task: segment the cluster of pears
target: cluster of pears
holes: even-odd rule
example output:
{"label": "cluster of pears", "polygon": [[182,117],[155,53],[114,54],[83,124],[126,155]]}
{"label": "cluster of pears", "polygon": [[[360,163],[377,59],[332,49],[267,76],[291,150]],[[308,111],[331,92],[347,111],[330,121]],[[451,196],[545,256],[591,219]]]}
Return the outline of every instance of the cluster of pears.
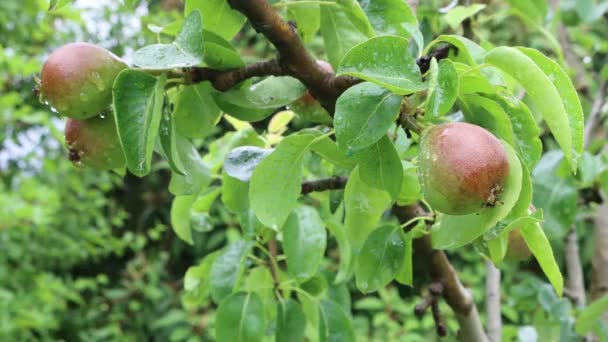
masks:
{"label": "cluster of pears", "polygon": [[[424,198],[437,211],[451,215],[465,215],[478,213],[487,208],[501,204],[500,196],[504,189],[505,183],[509,173],[509,163],[506,151],[501,142],[491,133],[482,127],[467,123],[453,122],[433,126],[423,131],[420,141],[419,162],[419,179]],[[517,260],[527,259],[531,254],[519,230],[515,229],[509,233],[509,246],[506,259]]]}
{"label": "cluster of pears", "polygon": [[42,98],[58,112],[68,118],[65,128],[65,135],[70,154],[70,159],[76,163],[99,169],[115,169],[123,167],[126,163],[125,159],[119,140],[112,109],[112,86],[117,76],[127,65],[109,51],[96,45],[85,43],[70,43],[57,49],[48,57],[43,66],[41,73],[40,93]]}

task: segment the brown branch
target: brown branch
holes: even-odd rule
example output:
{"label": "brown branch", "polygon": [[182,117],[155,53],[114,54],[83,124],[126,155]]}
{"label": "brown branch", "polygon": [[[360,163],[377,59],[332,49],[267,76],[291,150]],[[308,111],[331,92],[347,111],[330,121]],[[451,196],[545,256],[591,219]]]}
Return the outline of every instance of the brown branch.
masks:
{"label": "brown branch", "polygon": [[302,187],[301,194],[307,194],[311,192],[317,192],[329,190],[334,190],[343,189],[346,185],[348,177],[344,176],[335,176],[330,178],[313,181],[302,182]]}
{"label": "brown branch", "polygon": [[[590,292],[591,300],[594,301],[600,298],[608,293],[608,203],[605,203],[597,208],[597,214],[595,219],[594,236],[595,245],[594,248],[594,254],[592,260],[592,267]],[[604,316],[604,321],[608,323],[608,312]]]}
{"label": "brown branch", "polygon": [[488,339],[492,342],[500,342],[502,334],[502,325],[500,301],[500,287],[501,271],[497,268],[494,265],[490,260],[486,260],[485,264],[486,274],[486,303],[487,325],[487,331]]}
{"label": "brown branch", "polygon": [[196,83],[204,81],[211,81],[214,88],[220,91],[227,91],[241,82],[253,77],[270,76],[279,76],[286,75],[276,59],[269,60],[251,64],[242,68],[226,70],[222,71],[204,67],[200,68],[190,68],[185,70],[185,75],[187,83]]}
{"label": "brown branch", "polygon": [[584,128],[584,143],[586,148],[592,140],[592,136],[597,127],[600,123],[600,116],[601,110],[604,104],[605,104],[606,90],[607,85],[606,81],[602,79],[599,86],[598,90],[589,115],[587,119],[587,122]]}
{"label": "brown branch", "polygon": [[298,35],[297,31],[293,25],[283,20],[266,0],[227,0],[232,8],[244,14],[249,20],[256,31],[264,35],[275,47],[279,53],[278,62],[282,69],[289,75],[298,79],[308,88],[311,93],[329,113],[334,113],[335,103],[340,94],[359,80],[351,77],[336,77],[331,73],[324,70],[309,53]]}
{"label": "brown branch", "polygon": [[425,56],[420,57],[416,62],[419,67],[422,74],[426,73],[429,69],[432,58],[436,58],[438,61],[448,57],[450,49],[456,49],[456,47],[449,45],[444,45]]}
{"label": "brown branch", "polygon": [[579,249],[576,231],[574,225],[566,237],[565,252],[566,268],[568,279],[567,286],[574,299],[572,301],[575,306],[580,308],[585,306],[585,290],[583,272],[581,264]]}
{"label": "brown branch", "polygon": [[[414,241],[414,248],[418,258],[427,262],[427,268],[430,275],[434,280],[440,282],[443,286],[442,296],[455,313],[460,326],[460,336],[462,340],[469,341],[488,341],[482,326],[480,318],[476,308],[474,304],[471,292],[464,287],[460,281],[458,275],[442,250],[433,250],[430,235],[427,235]],[[398,218],[400,222],[407,222],[420,212],[424,213],[424,210],[418,205],[404,207],[398,206],[393,206],[393,212]]]}

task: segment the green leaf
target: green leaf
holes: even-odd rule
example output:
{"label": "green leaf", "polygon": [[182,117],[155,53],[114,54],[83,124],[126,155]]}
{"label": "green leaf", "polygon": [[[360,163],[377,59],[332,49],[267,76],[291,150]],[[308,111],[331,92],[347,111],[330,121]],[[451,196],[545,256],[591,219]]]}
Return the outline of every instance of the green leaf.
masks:
{"label": "green leaf", "polygon": [[214,301],[219,303],[225,298],[234,292],[237,288],[246,266],[245,262],[253,244],[243,240],[238,241],[229,245],[222,254],[217,257],[211,268],[211,295]]}
{"label": "green leaf", "polygon": [[350,75],[379,85],[387,89],[396,94],[404,95],[424,90],[428,87],[422,80],[419,68],[414,58],[408,51],[408,41],[402,37],[396,36],[380,36],[368,40],[352,48],[344,57],[338,69],[337,75]]}
{"label": "green leaf", "polygon": [[608,295],[604,295],[603,297],[595,301],[583,310],[580,313],[576,321],[575,327],[576,331],[579,335],[583,336],[590,332],[595,326],[599,324],[601,320],[603,315],[608,311]]}
{"label": "green leaf", "polygon": [[342,9],[346,14],[350,20],[350,21],[357,29],[368,37],[374,37],[375,35],[374,29],[371,25],[365,13],[362,9],[357,0],[335,0],[340,6],[341,4]]}
{"label": "green leaf", "polygon": [[378,34],[385,35],[395,35],[407,38],[418,35],[422,38],[421,34],[418,28],[418,21],[414,13],[406,1],[398,0],[367,0],[361,2],[361,6],[369,19],[370,22]]}
{"label": "green leaf", "polygon": [[169,191],[175,195],[187,195],[199,193],[202,188],[207,186],[211,180],[210,172],[207,166],[202,160],[200,155],[195,146],[188,139],[176,134],[175,140],[177,155],[183,166],[184,175],[173,172],[169,186]]}
{"label": "green leaf", "polygon": [[555,259],[553,253],[551,246],[539,223],[534,224],[528,224],[520,229],[522,235],[526,243],[552,285],[559,297],[561,296],[563,291],[563,278]]}
{"label": "green leaf", "polygon": [[218,308],[215,321],[216,337],[218,342],[251,342],[262,341],[265,332],[264,311],[264,305],[259,296],[255,293],[238,292],[223,300]]}
{"label": "green leaf", "polygon": [[337,144],[333,140],[328,137],[324,137],[318,139],[311,147],[312,151],[320,156],[324,159],[338,167],[348,170],[352,169],[356,164],[355,158],[347,157],[343,150],[339,148]]}
{"label": "green leaf", "polygon": [[49,3],[48,11],[55,11],[60,9],[73,2],[73,0],[50,0]]}
{"label": "green leaf", "polygon": [[230,43],[220,36],[212,32],[205,30],[202,31],[205,52],[204,59],[205,64],[211,68],[219,70],[224,70],[242,67],[245,65],[238,52]]}
{"label": "green leaf", "polygon": [[179,238],[188,243],[193,245],[191,226],[190,228],[191,208],[199,193],[191,195],[179,196],[175,197],[172,203],[170,215],[171,217],[171,224],[173,229]]}
{"label": "green leaf", "polygon": [[290,77],[279,77],[271,76],[246,88],[238,88],[223,92],[215,92],[214,98],[221,109],[240,120],[247,121],[258,121],[267,117],[271,114],[278,108],[289,104],[299,98],[306,92],[306,88],[297,79]]}
{"label": "green leaf", "polygon": [[175,122],[175,127],[178,133],[189,138],[198,139],[204,138],[211,133],[212,130],[219,120],[221,116],[221,110],[216,104],[212,96],[212,88],[209,82],[204,82],[181,88],[174,101],[175,105],[173,115]]}
{"label": "green leaf", "polygon": [[332,341],[349,342],[353,342],[356,340],[353,328],[351,324],[351,320],[345,311],[339,305],[332,301],[326,300],[321,300],[319,307],[319,341],[322,342]]}
{"label": "green leaf", "polygon": [[279,301],[277,312],[277,324],[275,340],[276,342],[291,341],[295,342],[304,341],[304,334],[306,326],[306,318],[300,304],[289,297],[286,301]]}
{"label": "green leaf", "polygon": [[562,168],[563,154],[558,151],[548,151],[542,158],[532,173],[534,188],[534,197],[533,202],[537,208],[541,208],[544,212],[545,222],[542,224],[552,238],[558,239],[564,237],[574,223],[578,209],[577,210],[578,193],[571,179],[563,176],[558,171]]}
{"label": "green leaf", "polygon": [[[438,249],[454,249],[465,245],[475,240],[485,232],[495,226],[497,222],[501,220],[507,216],[519,198],[522,186],[522,168],[521,163],[512,147],[503,141],[502,143],[506,150],[509,162],[509,172],[505,182],[504,189],[499,199],[504,203],[499,203],[494,207],[488,207],[478,213],[457,216],[447,215],[442,215],[439,224],[431,229],[433,248]],[[456,230],[459,234],[453,234]]]}
{"label": "green leaf", "polygon": [[473,4],[467,7],[461,6],[457,6],[451,9],[444,17],[444,19],[453,30],[457,29],[464,20],[473,16],[485,8],[487,6],[484,4]]}
{"label": "green leaf", "polygon": [[499,104],[492,100],[482,96],[473,94],[469,94],[461,96],[462,101],[461,105],[463,113],[467,122],[483,127],[490,131],[496,136],[514,146],[515,139],[511,122],[507,114]]}
{"label": "green leaf", "polygon": [[507,47],[498,47],[489,52],[486,58],[486,62],[497,67],[514,78],[526,89],[527,95],[531,98],[534,103],[536,108],[542,115],[553,134],[556,140],[562,149],[573,172],[575,172],[579,156],[578,148],[575,144],[577,140],[578,131],[573,127],[570,126],[570,122],[559,93],[552,81],[536,63],[529,57],[518,49]]}
{"label": "green leaf", "polygon": [[324,255],[326,244],[326,233],[324,224],[315,208],[308,206],[300,206],[294,210],[288,218],[283,228],[283,247],[285,252],[288,271],[299,282],[304,282],[316,274]]}
{"label": "green leaf", "polygon": [[340,255],[340,262],[338,268],[338,272],[335,278],[334,283],[341,283],[345,281],[349,276],[350,269],[352,256],[352,252],[350,242],[344,225],[336,220],[328,220],[325,222],[327,227],[330,232],[335,238],[338,244]]}
{"label": "green leaf", "polygon": [[330,64],[335,68],[337,67],[344,56],[353,46],[367,39],[366,35],[359,30],[350,20],[349,17],[341,7],[333,6],[320,6],[321,18],[320,17],[321,27],[321,34],[323,38],[325,47]]}
{"label": "green leaf", "polygon": [[[400,232],[404,241],[403,256],[403,260],[399,269],[398,270],[395,278],[399,283],[410,286],[413,286],[413,265],[412,261],[413,251],[413,231],[415,228],[406,234],[405,235],[401,229]],[[419,221],[418,225],[427,226],[423,221]]]}
{"label": "green leaf", "polygon": [[400,158],[396,150],[394,145],[388,137],[385,136],[377,142],[355,154],[359,167],[359,175],[364,182],[371,186],[390,193],[393,199],[398,198],[401,188],[401,184],[403,176],[403,171]]}
{"label": "green leaf", "polygon": [[190,13],[186,18],[182,27],[175,40],[172,44],[155,44],[144,47],[136,51],[133,56],[133,63],[138,66],[147,69],[157,70],[188,67],[197,66],[203,63],[204,53],[205,55],[202,33],[202,21],[201,14],[198,10]]}
{"label": "green leaf", "polygon": [[284,223],[291,212],[296,206],[301,190],[303,160],[315,137],[309,134],[302,135],[292,135],[283,139],[276,149],[259,164],[254,171],[251,178],[249,195],[251,207],[260,221],[268,227],[278,230]]}
{"label": "green leaf", "polygon": [[336,110],[334,120],[334,125],[338,143],[343,149],[347,150],[347,154],[355,152],[373,144],[385,136],[388,130],[394,122],[399,112],[401,105],[401,96],[393,94],[389,91],[371,83],[365,82],[349,88],[338,98],[336,105]]}
{"label": "green leaf", "polygon": [[355,274],[357,287],[364,293],[375,291],[385,286],[396,277],[398,271],[404,262],[405,242],[400,232],[401,228],[397,225],[387,225],[374,230],[368,237],[360,251],[355,268]]}
{"label": "green leaf", "polygon": [[567,115],[572,139],[572,156],[575,167],[579,162],[583,152],[583,144],[584,116],[581,104],[577,92],[568,75],[561,67],[558,63],[548,58],[538,51],[530,48],[517,48],[534,61],[539,68],[545,73],[555,87],[562,101],[564,109]]}
{"label": "green leaf", "polygon": [[320,10],[318,4],[300,4],[297,2],[291,2],[292,5],[288,7],[288,18],[296,22],[298,31],[302,37],[302,39],[305,43],[309,43],[316,35],[320,28]]}
{"label": "green leaf", "polygon": [[360,178],[359,168],[357,167],[351,173],[346,186],[344,196],[345,209],[346,213],[345,220],[346,235],[348,236],[354,255],[358,255],[360,249],[367,237],[376,227],[383,213],[389,207],[391,200],[389,193],[369,186]]}
{"label": "green leaf", "polygon": [[157,78],[143,72],[129,69],[125,69],[120,73],[115,81],[113,89],[113,100],[116,113],[115,117],[120,141],[124,151],[129,171],[140,178],[150,173],[154,143],[159,130],[164,94],[164,86],[167,78],[163,75]]}
{"label": "green leaf", "polygon": [[417,168],[415,165],[408,161],[403,160],[402,163],[403,172],[403,177],[399,194],[397,199],[397,203],[401,206],[409,205],[415,203],[422,198],[421,188],[420,183],[418,179]]}
{"label": "green leaf", "polygon": [[232,39],[243,26],[246,20],[246,18],[239,12],[232,9],[227,0],[187,0],[185,7],[185,16],[188,16],[191,12],[199,10],[203,17],[203,28],[216,34],[227,40]]}
{"label": "green leaf", "polygon": [[425,118],[435,119],[436,118],[447,113],[452,107],[457,97],[459,88],[459,76],[451,61],[445,59],[440,61],[437,66],[436,60],[432,58],[431,65],[431,74],[429,82],[429,87],[427,100],[425,110]]}
{"label": "green leaf", "polygon": [[244,181],[239,180],[230,176],[223,172],[222,179],[222,201],[228,209],[236,213],[240,213],[246,211],[249,207],[249,183]]}
{"label": "green leaf", "polygon": [[509,0],[509,5],[514,9],[518,10],[518,12],[525,16],[530,20],[538,24],[543,24],[548,11],[548,3],[544,0]]}
{"label": "green leaf", "polygon": [[189,303],[200,305],[205,301],[211,290],[211,269],[212,265],[221,252],[217,251],[204,256],[206,257],[196,266],[189,267],[184,277],[184,289]]}
{"label": "green leaf", "polygon": [[167,109],[168,107],[163,108],[163,112],[159,130],[159,138],[163,152],[169,163],[171,171],[181,175],[185,175],[184,166],[179,156],[176,138],[176,133],[174,121]]}
{"label": "green leaf", "polygon": [[453,35],[441,35],[430,43],[429,43],[425,51],[429,51],[431,47],[437,44],[442,42],[447,43],[454,46],[458,49],[458,53],[459,59],[463,60],[463,62],[469,65],[474,66],[483,62],[486,51],[480,46],[474,42],[464,37]]}
{"label": "green leaf", "polygon": [[244,182],[248,182],[254,170],[260,162],[270,154],[274,150],[262,148],[255,146],[240,146],[230,151],[226,157],[224,164],[224,171],[230,176]]}
{"label": "green leaf", "polygon": [[490,258],[494,265],[497,267],[500,265],[506,254],[508,246],[508,232],[504,232],[495,238],[488,241],[487,242]]}

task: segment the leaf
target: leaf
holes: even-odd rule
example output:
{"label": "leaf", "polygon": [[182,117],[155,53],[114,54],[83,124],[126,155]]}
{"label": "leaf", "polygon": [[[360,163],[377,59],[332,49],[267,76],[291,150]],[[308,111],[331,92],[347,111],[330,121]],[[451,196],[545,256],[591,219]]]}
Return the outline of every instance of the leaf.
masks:
{"label": "leaf", "polygon": [[300,341],[304,341],[304,334],[306,326],[306,318],[304,315],[301,305],[293,299],[289,298],[286,301],[279,301],[277,312],[277,324],[275,341],[279,342],[288,341],[292,341],[296,342]]}
{"label": "leaf", "polygon": [[457,6],[451,9],[444,17],[444,19],[453,30],[457,29],[464,20],[473,16],[485,8],[487,6],[484,4],[473,4],[467,7],[461,6]]}
{"label": "leaf", "polygon": [[[410,286],[413,286],[413,266],[412,262],[413,250],[413,230],[404,235],[402,230],[399,232],[402,234],[402,238],[404,242],[403,255],[403,260],[399,269],[398,270],[395,278],[399,283]],[[419,221],[419,225],[426,226],[426,225],[423,221]]]}
{"label": "leaf", "polygon": [[224,164],[224,171],[230,176],[244,182],[248,182],[254,170],[261,161],[273,151],[272,149],[266,149],[255,146],[240,146],[230,151],[226,157]]}
{"label": "leaf", "polygon": [[348,170],[352,169],[356,164],[355,158],[347,157],[343,150],[339,148],[337,144],[333,140],[328,137],[324,137],[318,139],[311,147],[312,151],[320,156],[324,159],[338,167]]}
{"label": "leaf", "polygon": [[403,160],[402,163],[403,172],[403,177],[399,194],[397,199],[397,203],[401,206],[409,205],[415,203],[422,198],[421,188],[417,173],[417,168],[415,165],[408,161]]}
{"label": "leaf", "polygon": [[222,112],[215,102],[212,96],[212,88],[209,82],[203,82],[201,83],[181,88],[174,101],[174,105],[173,117],[175,121],[175,127],[178,133],[189,138],[198,139],[204,138],[211,133],[212,130],[219,120]]}
{"label": "leaf", "polygon": [[337,75],[350,75],[379,85],[387,89],[396,94],[404,95],[424,90],[428,87],[422,80],[419,68],[414,58],[408,51],[408,41],[402,37],[396,36],[380,36],[368,40],[360,44],[353,47],[343,58],[338,69]]}
{"label": "leaf", "polygon": [[305,93],[306,89],[299,81],[294,78],[286,76],[280,77],[271,76],[246,88],[237,88],[224,92],[215,92],[214,98],[220,108],[238,119],[245,121],[258,121],[267,117],[271,114],[278,108],[289,104],[300,97]]}
{"label": "leaf", "polygon": [[243,26],[246,20],[246,18],[239,12],[232,9],[227,0],[187,0],[185,6],[185,16],[188,16],[191,12],[199,10],[203,17],[203,28],[216,34],[227,40],[232,39]]}
{"label": "leaf", "polygon": [[357,0],[336,0],[348,17],[350,21],[357,29],[368,37],[374,37],[375,35],[374,29],[371,25],[365,13],[362,9]]}
{"label": "leaf", "polygon": [[48,11],[55,11],[60,9],[73,2],[73,0],[50,0],[49,3]]}
{"label": "leaf", "polygon": [[283,228],[283,247],[285,252],[288,271],[300,283],[307,280],[316,274],[324,255],[326,244],[326,235],[325,226],[315,208],[308,206],[300,206],[294,210],[288,218]]}
{"label": "leaf", "polygon": [[402,96],[394,95],[387,90],[371,83],[365,82],[349,88],[338,98],[336,105],[336,110],[334,120],[334,125],[338,143],[343,149],[347,150],[347,154],[355,152],[373,144],[385,135],[395,120],[399,112],[401,105]]}
{"label": "leaf", "polygon": [[197,10],[191,12],[186,18],[182,27],[175,40],[172,44],[155,44],[146,46],[136,51],[133,55],[133,63],[141,68],[148,69],[157,70],[188,67],[197,66],[203,63],[204,53],[205,54],[202,33],[202,22],[201,13]]}
{"label": "leaf", "polygon": [[578,194],[576,188],[571,180],[559,174],[560,167],[563,160],[563,154],[558,151],[548,151],[542,158],[532,173],[534,188],[534,197],[533,202],[537,208],[541,208],[543,210],[545,217],[544,227],[552,238],[558,239],[564,237],[571,227],[575,222],[577,211]]}
{"label": "leaf", "polygon": [[425,118],[435,119],[442,115],[446,114],[450,110],[457,98],[459,86],[459,76],[451,61],[445,59],[440,61],[437,67],[437,63],[434,58],[431,62],[431,73],[426,107],[425,108]]}
{"label": "leaf", "polygon": [[324,342],[328,341],[353,342],[356,340],[353,328],[351,324],[351,321],[347,314],[339,305],[332,301],[326,300],[321,300],[319,307],[319,341]]}
{"label": "leaf", "polygon": [[242,240],[229,245],[222,254],[217,257],[211,268],[211,296],[216,303],[220,302],[235,291],[245,269],[245,261],[252,248],[253,243]]}
{"label": "leaf", "polygon": [[205,301],[211,289],[211,269],[212,265],[221,252],[217,251],[206,255],[202,261],[198,265],[189,267],[184,277],[184,288],[186,297],[189,303],[200,305]]}
{"label": "leaf", "polygon": [[551,80],[533,60],[517,49],[508,47],[498,47],[489,52],[486,58],[486,62],[497,67],[514,78],[526,89],[527,95],[531,98],[535,105],[536,109],[540,112],[563,151],[570,166],[573,172],[575,172],[579,156],[577,151],[578,147],[573,144],[578,139],[573,139],[579,132],[574,131],[574,127],[570,127],[570,122],[559,93]]}
{"label": "leaf", "polygon": [[198,193],[192,195],[176,196],[173,200],[170,213],[171,219],[171,224],[173,229],[179,238],[192,245],[193,244],[192,235],[190,224],[191,212],[191,208],[197,197]]}
{"label": "leaf", "polygon": [[291,135],[282,140],[275,150],[260,163],[253,172],[250,182],[249,198],[251,207],[260,221],[265,225],[276,230],[282,226],[291,212],[297,206],[297,200],[300,195],[301,189],[303,160],[315,137],[309,134]]}
{"label": "leaf", "polygon": [[337,220],[329,220],[325,222],[327,227],[330,232],[335,238],[337,242],[340,253],[340,262],[338,268],[338,272],[335,278],[334,283],[341,283],[346,281],[349,276],[352,254],[351,245],[344,226],[341,222],[337,222]]}
{"label": "leaf", "polygon": [[175,126],[173,122],[173,119],[167,109],[169,107],[164,107],[159,130],[159,136],[162,149],[169,163],[171,171],[184,176],[184,166],[179,156],[176,139],[176,135]]}
{"label": "leaf", "polygon": [[239,180],[230,176],[223,172],[222,179],[222,201],[228,209],[236,213],[240,213],[249,209],[249,199],[248,195],[249,191],[249,183],[244,181]]}
{"label": "leaf", "polygon": [[543,24],[544,20],[547,15],[548,9],[547,2],[544,0],[508,0],[509,4],[512,8],[516,9],[530,20],[538,24]]}
{"label": "leaf", "polygon": [[430,43],[429,43],[425,51],[429,51],[431,47],[439,43],[444,42],[454,46],[458,49],[458,53],[459,59],[462,59],[464,63],[469,65],[474,66],[483,62],[486,51],[480,46],[474,42],[464,37],[453,35],[441,35]]}
{"label": "leaf", "polygon": [[113,101],[116,112],[115,116],[119,138],[124,151],[128,169],[136,176],[143,177],[150,172],[154,144],[160,124],[166,77],[163,75],[157,78],[143,72],[125,68],[118,76],[113,87]]}
{"label": "leaf", "polygon": [[499,104],[494,101],[482,96],[473,94],[461,95],[462,103],[462,110],[467,122],[483,127],[490,131],[499,138],[513,145],[515,141],[512,124],[507,114]]}
{"label": "leaf", "polygon": [[578,164],[582,155],[584,142],[583,140],[584,120],[584,116],[581,104],[577,92],[568,75],[561,67],[558,63],[548,58],[538,51],[530,48],[517,48],[534,61],[539,68],[547,75],[551,82],[555,87],[562,101],[564,109],[567,115],[572,139],[573,157],[574,167]]}
{"label": "leaf", "polygon": [[378,189],[383,190],[391,194],[392,198],[395,199],[399,196],[403,175],[403,171],[400,158],[391,140],[386,135],[377,142],[355,154],[359,167],[359,174],[362,180],[369,185]]}
{"label": "leaf", "polygon": [[357,28],[350,20],[348,16],[341,7],[333,6],[320,6],[321,18],[320,17],[321,28],[321,32],[324,42],[325,49],[330,64],[335,68],[337,67],[344,56],[353,46],[367,39],[366,35],[357,29]]}
{"label": "leaf", "polygon": [[[457,216],[447,215],[442,215],[439,224],[433,227],[431,232],[433,248],[438,249],[454,249],[465,245],[473,241],[485,232],[495,226],[497,222],[501,220],[507,216],[517,201],[521,192],[522,182],[522,168],[521,163],[512,147],[503,141],[501,141],[506,150],[509,163],[509,172],[505,183],[503,192],[500,197],[502,204],[498,203],[495,207],[488,207],[478,213]],[[453,234],[456,230],[459,234]]]}
{"label": "leaf", "polygon": [[418,35],[422,38],[418,28],[418,21],[414,13],[406,1],[400,0],[366,0],[361,2],[361,6],[369,19],[370,22],[378,34],[385,35],[395,35],[407,38]]}
{"label": "leaf", "polygon": [[240,292],[232,295],[224,300],[218,308],[215,321],[216,337],[218,342],[249,342],[262,341],[265,332],[264,311],[263,304],[259,296],[255,293],[250,293]]}
{"label": "leaf", "polygon": [[392,280],[396,277],[397,273],[404,261],[405,243],[400,232],[400,226],[396,225],[387,225],[374,230],[368,237],[363,246],[357,258],[357,263],[355,267],[355,273],[357,288],[364,293],[372,292],[384,287]]}
{"label": "leaf", "polygon": [[210,31],[203,29],[202,33],[203,37],[204,51],[205,49],[204,62],[208,67],[219,70],[223,70],[243,67],[245,64],[241,58],[240,54],[238,52],[230,43],[220,36]]}
{"label": "leaf", "polygon": [[209,169],[203,161],[196,147],[188,139],[176,134],[175,140],[177,155],[183,166],[184,175],[173,172],[169,186],[169,191],[175,195],[187,195],[199,193],[202,188],[207,186],[210,182],[211,178]]}
{"label": "leaf", "polygon": [[348,236],[351,246],[354,255],[358,255],[360,249],[369,235],[376,227],[383,213],[389,206],[391,202],[390,196],[387,192],[368,186],[360,177],[359,169],[357,166],[351,173],[346,185],[344,196],[345,209],[346,213],[345,220],[346,235]]}
{"label": "leaf", "polygon": [[309,43],[315,36],[320,28],[320,10],[318,4],[300,4],[297,2],[291,2],[292,6],[288,6],[288,18],[296,22],[298,31],[302,37],[302,39],[305,43]]}
{"label": "leaf", "polygon": [[575,327],[576,331],[579,335],[583,336],[590,332],[594,327],[599,324],[601,320],[603,315],[608,311],[608,295],[605,295],[601,298],[596,300],[587,307],[581,311],[576,321]]}
{"label": "leaf", "polygon": [[522,235],[526,243],[539,264],[541,268],[553,286],[557,294],[561,297],[563,290],[563,278],[553,254],[551,246],[539,223],[529,224],[520,229]]}

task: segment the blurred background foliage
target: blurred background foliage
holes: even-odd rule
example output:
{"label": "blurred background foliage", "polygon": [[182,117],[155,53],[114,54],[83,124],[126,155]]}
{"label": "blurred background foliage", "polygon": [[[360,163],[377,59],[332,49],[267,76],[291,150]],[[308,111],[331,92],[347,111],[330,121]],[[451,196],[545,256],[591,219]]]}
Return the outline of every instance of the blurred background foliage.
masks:
{"label": "blurred background foliage", "polygon": [[[194,217],[194,248],[177,239],[169,226],[170,195],[167,190],[169,175],[165,164],[157,163],[157,172],[143,179],[75,167],[68,161],[63,139],[63,119],[57,119],[32,91],[45,56],[56,47],[71,41],[86,41],[104,46],[129,61],[129,55],[136,49],[160,38],[150,28],[167,26],[182,17],[183,3],[179,0],[123,1],[75,1],[74,5],[48,12],[48,0],[5,0],[0,4],[0,341],[84,340],[89,341],[187,341],[212,340],[215,305],[207,300],[199,302],[195,291],[184,291],[185,270],[238,235],[237,220],[215,201],[210,214]],[[607,6],[587,1],[561,0],[561,14],[548,9],[545,16],[535,17],[518,9],[518,1],[492,1],[470,24],[482,45],[523,45],[537,48],[565,63],[563,50],[556,38],[559,25],[564,25],[571,37],[572,51],[585,70],[576,79],[586,113],[589,109],[598,85],[597,73],[605,77],[604,63],[608,51],[606,19],[602,18]],[[544,227],[563,266],[563,238],[574,223],[579,232],[585,280],[589,283],[593,245],[589,216],[595,211],[594,204],[581,206],[579,193],[606,184],[606,160],[598,152],[602,145],[592,146],[576,179],[557,172],[551,153],[545,156],[534,173],[537,206],[542,207],[548,220]],[[574,310],[567,298],[557,299],[534,260],[503,266],[502,307],[505,340],[546,341],[573,336]],[[432,316],[415,317],[414,306],[421,300],[427,280],[417,276],[415,288],[392,285],[374,294],[363,296],[351,285],[333,289],[352,310],[357,336],[369,341],[431,341],[436,339]],[[449,254],[465,286],[471,287],[480,309],[484,299],[484,268],[473,246]],[[421,1],[418,12],[426,42],[441,33],[462,33],[462,27],[451,28],[438,10],[450,1]],[[247,62],[269,56],[273,49],[248,26],[234,40]],[[210,142],[224,136],[227,125],[221,123],[206,141],[198,141],[201,153],[211,160],[224,157],[221,148],[208,148]],[[312,36],[308,43],[316,57],[324,58],[321,38]],[[449,309],[441,304],[450,330],[458,329]],[[549,179],[553,195],[548,199],[542,191]]]}

